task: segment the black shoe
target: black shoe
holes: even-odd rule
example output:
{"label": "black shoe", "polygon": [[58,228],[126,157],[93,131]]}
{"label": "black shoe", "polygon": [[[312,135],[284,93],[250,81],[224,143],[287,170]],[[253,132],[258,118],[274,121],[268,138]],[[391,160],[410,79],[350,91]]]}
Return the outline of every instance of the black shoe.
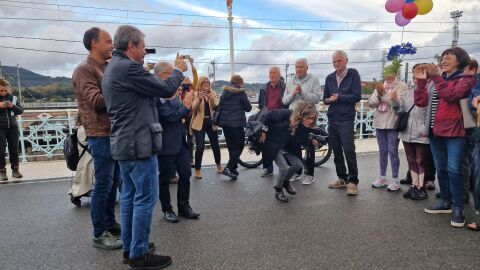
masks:
{"label": "black shoe", "polygon": [[425,188],[428,190],[432,191],[436,189],[436,187],[433,181],[426,181],[425,184]]}
{"label": "black shoe", "polygon": [[284,181],[284,187],[286,191],[290,194],[295,195],[297,193],[295,189],[291,184],[290,181]]}
{"label": "black shoe", "polygon": [[438,198],[436,199],[441,198],[441,194],[442,193],[438,192],[435,194],[435,198]]}
{"label": "black shoe", "polygon": [[76,197],[72,195],[70,195],[70,199],[72,203],[73,204],[78,207],[82,206],[81,205],[81,197]]}
{"label": "black shoe", "polygon": [[237,176],[228,168],[226,166],[222,172],[222,174],[228,177],[232,180],[237,180]]}
{"label": "black shoe", "polygon": [[194,212],[190,206],[188,205],[184,207],[183,208],[178,210],[178,212],[179,216],[191,219],[196,219],[201,215],[199,214]]}
{"label": "black shoe", "polygon": [[238,173],[237,169],[234,169],[230,171],[237,177],[239,176],[239,171]]}
{"label": "black shoe", "polygon": [[428,198],[428,195],[425,188],[415,188],[415,190],[413,194],[412,195],[411,199],[416,200],[424,200]]}
{"label": "black shoe", "polygon": [[280,201],[288,203],[286,202],[290,201],[288,199],[283,192],[283,190],[279,190],[281,191],[276,191],[275,194],[275,198]]}
{"label": "black shoe", "polygon": [[171,211],[167,211],[164,213],[164,217],[167,222],[173,223],[177,223],[179,220],[175,213],[176,212],[169,210]]}
{"label": "black shoe", "polygon": [[263,174],[262,172],[261,177],[267,177],[273,175],[273,170],[265,169],[263,169]]}
{"label": "black shoe", "polygon": [[406,178],[400,180],[400,184],[407,185],[411,185],[412,183],[412,179],[407,177],[404,177]]}
{"label": "black shoe", "polygon": [[402,194],[404,198],[412,198],[414,191],[415,193],[415,188],[414,186],[410,186],[410,187],[407,192],[405,192]]}
{"label": "black shoe", "polygon": [[129,259],[128,263],[130,267],[130,269],[136,270],[145,269],[162,269],[168,266],[172,263],[172,261],[171,257],[167,256],[158,255],[151,253],[146,253],[146,254],[138,258],[133,259]]}
{"label": "black shoe", "polygon": [[[130,255],[129,251],[124,251],[123,254],[123,259],[122,263],[125,264],[129,264],[129,253]],[[151,253],[153,253],[155,249],[155,246],[153,242],[148,242],[148,251],[146,252]]]}
{"label": "black shoe", "polygon": [[7,171],[0,171],[0,181],[3,182],[8,180],[8,178],[6,172]]}

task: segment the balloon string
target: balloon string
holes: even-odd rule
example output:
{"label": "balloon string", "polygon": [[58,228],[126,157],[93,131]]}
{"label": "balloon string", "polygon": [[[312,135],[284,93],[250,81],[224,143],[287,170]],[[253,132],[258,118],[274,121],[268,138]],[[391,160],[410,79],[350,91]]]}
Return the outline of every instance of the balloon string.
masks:
{"label": "balloon string", "polygon": [[405,27],[403,25],[402,29],[401,40],[400,44],[404,43],[403,42],[404,30]]}

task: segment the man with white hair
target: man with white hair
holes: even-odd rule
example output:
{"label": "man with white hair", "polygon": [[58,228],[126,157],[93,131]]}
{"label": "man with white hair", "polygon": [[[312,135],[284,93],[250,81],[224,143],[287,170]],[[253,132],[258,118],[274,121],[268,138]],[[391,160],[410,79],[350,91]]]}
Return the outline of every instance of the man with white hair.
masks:
{"label": "man with white hair", "polygon": [[[301,101],[305,101],[317,104],[321,99],[321,86],[319,80],[311,74],[307,73],[308,69],[308,63],[306,58],[298,58],[295,64],[295,77],[291,80],[288,81],[284,95],[281,102],[291,110],[295,109],[296,105]],[[306,185],[312,184],[315,180],[313,175],[314,171],[315,153],[308,153],[305,163],[305,176],[302,183]],[[301,171],[292,177],[292,180],[300,179]],[[301,159],[301,153],[299,153],[300,157]]]}
{"label": "man with white hair", "polygon": [[[336,71],[327,76],[325,84],[323,100],[325,104],[330,104],[327,113],[329,126],[328,131],[331,145],[333,149],[334,157],[334,161],[338,178],[335,182],[329,185],[329,188],[347,188],[347,195],[358,195],[358,172],[354,140],[355,104],[361,100],[361,81],[357,69],[347,68],[348,59],[347,54],[343,51],[335,51],[332,57],[332,62]],[[346,158],[348,169],[348,173],[344,163]]]}

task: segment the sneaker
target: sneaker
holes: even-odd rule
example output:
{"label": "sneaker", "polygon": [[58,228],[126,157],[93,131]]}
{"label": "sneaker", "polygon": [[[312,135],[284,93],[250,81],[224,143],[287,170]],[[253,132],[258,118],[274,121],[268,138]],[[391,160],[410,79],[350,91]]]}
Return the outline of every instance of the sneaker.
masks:
{"label": "sneaker", "polygon": [[273,170],[270,170],[266,168],[267,169],[263,169],[263,174],[262,172],[261,177],[267,177],[273,175]]}
{"label": "sneaker", "polygon": [[408,177],[404,177],[406,178],[400,180],[400,184],[405,185],[411,185],[412,183],[412,179]]}
{"label": "sneaker", "polygon": [[96,248],[104,249],[109,250],[113,250],[122,248],[122,241],[118,238],[114,236],[109,232],[105,231],[101,236],[97,238],[93,237],[92,240],[92,246]]}
{"label": "sneaker", "polygon": [[17,178],[22,178],[23,176],[19,171],[18,169],[14,169],[13,171],[12,169],[12,177]]}
{"label": "sneaker", "polygon": [[168,266],[172,263],[172,261],[171,257],[167,256],[158,255],[151,253],[146,252],[146,254],[138,258],[133,259],[129,259],[128,263],[130,267],[130,269],[136,270],[145,269],[162,269]]}
{"label": "sneaker", "polygon": [[0,181],[4,183],[7,181],[8,181],[8,177],[7,176],[6,171],[0,171]]}
{"label": "sneaker", "polygon": [[436,188],[436,187],[433,181],[426,181],[425,186],[426,189],[429,190],[435,190]]}
{"label": "sneaker", "polygon": [[302,184],[304,185],[308,185],[312,184],[315,180],[315,178],[313,176],[307,175],[304,177],[303,178]]}
{"label": "sneaker", "polygon": [[234,169],[230,171],[237,177],[239,176],[239,173],[237,169]]}
{"label": "sneaker", "polygon": [[358,195],[358,187],[357,185],[353,183],[349,183],[347,186],[347,195],[351,195],[354,196]]}
{"label": "sneaker", "polygon": [[[130,252],[128,251],[124,251],[123,254],[123,258],[122,263],[125,264],[129,264],[129,256]],[[153,242],[148,242],[148,250],[147,252],[149,253],[153,253],[155,249],[155,246]]]}
{"label": "sneaker", "polygon": [[454,209],[453,207],[451,222],[451,226],[459,228],[461,228],[463,227],[465,223],[465,219],[464,214],[462,209],[455,207]]}
{"label": "sneaker", "polygon": [[400,183],[394,182],[393,182],[387,186],[386,189],[388,191],[397,191],[401,190],[401,188],[399,184]]}
{"label": "sneaker", "polygon": [[300,174],[295,174],[288,180],[291,182],[298,180],[301,180],[302,179],[302,175]]}
{"label": "sneaker", "polygon": [[377,188],[383,188],[388,186],[389,185],[387,180],[385,178],[381,177],[376,180],[377,181],[372,182],[372,187]]}
{"label": "sneaker", "polygon": [[107,231],[111,233],[114,236],[118,238],[122,237],[121,236],[121,225],[117,222],[115,222],[113,226],[107,229]]}
{"label": "sneaker", "polygon": [[333,182],[333,183],[328,186],[330,188],[343,188],[347,187],[346,181],[342,179],[338,179]]}
{"label": "sneaker", "polygon": [[426,213],[435,214],[448,214],[452,213],[452,209],[449,203],[446,203],[442,200],[438,200],[436,204],[430,207],[425,208],[424,210]]}
{"label": "sneaker", "polygon": [[231,171],[228,167],[225,167],[222,172],[222,174],[230,178],[230,180],[237,180],[237,176],[233,173]]}
{"label": "sneaker", "polygon": [[415,190],[411,198],[411,199],[416,200],[423,200],[428,198],[428,195],[425,188],[415,188]]}
{"label": "sneaker", "polygon": [[410,187],[407,192],[405,192],[401,195],[405,198],[412,198],[416,188],[414,186],[410,186]]}

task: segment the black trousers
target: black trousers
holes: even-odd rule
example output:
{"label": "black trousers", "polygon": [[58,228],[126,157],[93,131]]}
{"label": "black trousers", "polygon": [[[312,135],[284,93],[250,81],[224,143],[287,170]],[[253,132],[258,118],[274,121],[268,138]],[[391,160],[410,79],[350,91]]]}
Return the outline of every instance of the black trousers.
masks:
{"label": "black trousers", "polygon": [[315,161],[315,149],[312,145],[312,147],[308,146],[306,149],[306,157],[304,167],[305,165],[305,175],[313,176],[314,175]]}
{"label": "black trousers", "polygon": [[6,148],[8,143],[9,158],[11,165],[11,169],[19,169],[19,159],[18,155],[19,141],[19,130],[17,126],[7,128],[1,128],[0,131],[0,171],[6,171]]}
{"label": "black trousers", "polygon": [[191,170],[188,151],[187,147],[183,146],[177,155],[158,155],[159,177],[159,197],[163,212],[172,211],[172,207],[170,201],[169,183],[176,170],[178,172],[179,178],[177,192],[177,205],[179,210],[184,208],[189,205],[190,185]]}
{"label": "black trousers", "polygon": [[228,169],[233,170],[237,169],[238,165],[238,161],[242,152],[244,148],[245,142],[245,131],[243,127],[223,127],[223,133],[225,136],[226,143],[229,154],[229,160],[226,166]]}
{"label": "black trousers", "polygon": [[204,150],[205,148],[205,134],[207,134],[210,142],[216,164],[220,164],[221,160],[220,148],[218,138],[218,131],[213,130],[213,127],[211,123],[210,119],[205,119],[203,124],[202,131],[193,131],[195,138],[196,147],[195,154],[195,169],[200,170],[201,168]]}
{"label": "black trousers", "polygon": [[[332,147],[334,155],[334,161],[338,178],[343,179],[348,182],[358,184],[358,171],[354,140],[354,120],[350,121],[329,121],[329,125],[328,129],[331,147]],[[345,158],[348,166],[348,174],[345,164]]]}
{"label": "black trousers", "polygon": [[184,129],[188,132],[186,132],[187,136],[188,152],[189,152],[190,161],[193,161],[194,157],[193,152],[194,145],[193,141],[193,137],[191,133],[189,131],[191,119],[190,118],[186,118],[188,119],[185,119],[185,123],[183,125]]}

